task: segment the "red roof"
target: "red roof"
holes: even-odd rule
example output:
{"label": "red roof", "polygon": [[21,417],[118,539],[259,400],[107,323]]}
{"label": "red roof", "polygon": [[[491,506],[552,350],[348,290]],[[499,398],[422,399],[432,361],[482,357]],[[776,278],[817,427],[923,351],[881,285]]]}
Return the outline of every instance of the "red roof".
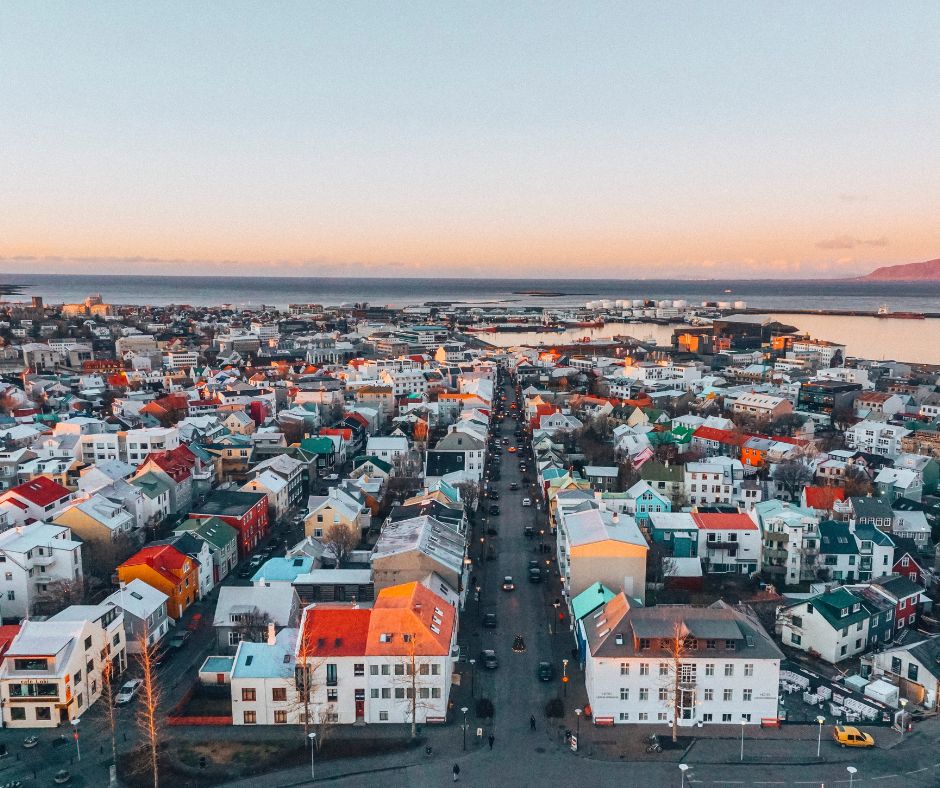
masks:
{"label": "red roof", "polygon": [[705,530],[757,530],[757,526],[747,514],[739,513],[693,513],[692,516],[699,528]]}
{"label": "red roof", "polygon": [[11,496],[17,496],[36,506],[44,507],[70,495],[70,490],[60,484],[45,476],[37,476],[29,481],[12,488],[5,493],[4,498]]}
{"label": "red roof", "polygon": [[345,441],[350,442],[352,439],[352,432],[351,428],[321,428],[319,432],[320,436],[337,436],[342,437]]}
{"label": "red roof", "polygon": [[369,423],[365,416],[357,412],[348,412],[346,416],[355,420],[359,423],[364,427],[367,428],[369,427]]}
{"label": "red roof", "polygon": [[741,446],[748,440],[749,436],[744,435],[733,431],[710,427],[701,426],[697,428],[693,434],[694,438]]}
{"label": "red roof", "polygon": [[142,468],[152,462],[178,483],[185,481],[191,475],[196,462],[196,457],[184,444],[175,449],[150,453],[139,467]]}
{"label": "red roof", "polygon": [[20,624],[10,625],[0,626],[0,656],[6,652],[13,640],[20,631]]}
{"label": "red roof", "polygon": [[845,489],[841,487],[823,486],[807,486],[804,491],[806,506],[813,509],[826,510],[832,509],[835,502],[844,501],[846,497]]}
{"label": "red roof", "polygon": [[303,650],[312,658],[335,656],[360,656],[365,654],[371,613],[370,609],[357,609],[346,606],[338,607],[311,606],[305,610],[302,625],[303,636],[298,642],[298,657],[304,657]]}

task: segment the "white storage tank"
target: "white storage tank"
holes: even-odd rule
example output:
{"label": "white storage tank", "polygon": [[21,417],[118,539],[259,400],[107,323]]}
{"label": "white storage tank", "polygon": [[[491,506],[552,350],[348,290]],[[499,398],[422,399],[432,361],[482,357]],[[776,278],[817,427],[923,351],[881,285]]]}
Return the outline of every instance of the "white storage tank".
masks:
{"label": "white storage tank", "polygon": [[897,708],[899,704],[899,688],[896,686],[884,680],[878,679],[868,684],[864,690],[864,695],[893,708]]}
{"label": "white storage tank", "polygon": [[677,309],[685,309],[687,306],[687,301],[684,299],[677,299],[673,301],[673,306]]}
{"label": "white storage tank", "polygon": [[731,302],[727,301],[717,301],[717,308],[726,310],[731,308]]}

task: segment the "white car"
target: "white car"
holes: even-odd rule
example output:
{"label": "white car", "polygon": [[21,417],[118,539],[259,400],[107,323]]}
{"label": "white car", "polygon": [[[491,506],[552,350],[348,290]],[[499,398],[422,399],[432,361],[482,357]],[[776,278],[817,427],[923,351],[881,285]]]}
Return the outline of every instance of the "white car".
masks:
{"label": "white car", "polygon": [[115,703],[118,705],[123,705],[131,702],[138,692],[143,683],[142,679],[133,679],[123,684],[120,690],[115,697]]}
{"label": "white car", "polygon": [[529,497],[525,497],[522,501],[522,506],[527,507],[533,506],[532,505],[532,501]]}

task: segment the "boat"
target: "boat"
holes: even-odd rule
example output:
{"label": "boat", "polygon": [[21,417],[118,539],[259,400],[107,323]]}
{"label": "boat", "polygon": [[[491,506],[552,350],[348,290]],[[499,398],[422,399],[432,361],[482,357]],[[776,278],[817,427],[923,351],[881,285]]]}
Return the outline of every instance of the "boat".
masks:
{"label": "boat", "polygon": [[888,305],[881,305],[878,310],[876,317],[884,319],[910,319],[921,320],[925,319],[925,315],[921,313],[909,312],[891,312],[887,306]]}

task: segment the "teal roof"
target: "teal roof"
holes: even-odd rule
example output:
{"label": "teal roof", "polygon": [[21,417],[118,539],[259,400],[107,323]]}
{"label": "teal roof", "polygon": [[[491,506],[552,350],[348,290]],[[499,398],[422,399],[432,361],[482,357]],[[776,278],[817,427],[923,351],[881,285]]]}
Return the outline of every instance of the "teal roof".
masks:
{"label": "teal roof", "polygon": [[856,541],[849,529],[848,524],[829,520],[820,523],[818,527],[821,537],[820,552],[824,554],[840,554],[851,555],[858,554],[858,549]]}
{"label": "teal roof", "polygon": [[614,592],[599,582],[596,582],[572,599],[571,606],[574,619],[579,620],[588,615],[599,607],[607,602],[615,596]]}
{"label": "teal roof", "polygon": [[880,546],[893,546],[894,543],[889,536],[871,524],[865,523],[858,523],[855,528],[855,534],[861,541],[870,541]]}
{"label": "teal roof", "polygon": [[292,677],[294,672],[294,663],[292,650],[279,639],[273,646],[265,642],[258,643],[246,641],[242,641],[239,645],[232,669],[232,678],[268,678],[273,679],[282,678],[286,679]]}
{"label": "teal roof", "polygon": [[333,442],[329,437],[313,437],[302,440],[300,444],[301,449],[316,454],[329,454],[335,452],[335,446]]}
{"label": "teal roof", "polygon": [[[850,626],[868,618],[870,614],[869,610],[862,604],[863,600],[843,588],[837,588],[832,591],[807,600],[826,620],[833,628],[842,628]],[[858,611],[853,613],[852,609],[854,605],[859,605]],[[846,611],[846,615],[841,615],[841,611]]]}
{"label": "teal roof", "polygon": [[276,557],[270,559],[262,565],[251,579],[252,584],[263,580],[267,582],[293,582],[298,575],[310,573],[314,568],[314,559],[310,557],[289,558],[285,557]]}
{"label": "teal roof", "polygon": [[234,657],[220,656],[208,656],[198,672],[202,673],[227,674],[231,672],[234,662]]}
{"label": "teal roof", "polygon": [[373,455],[357,456],[353,462],[353,467],[357,468],[367,462],[387,473],[392,470],[392,464]]}
{"label": "teal roof", "polygon": [[196,534],[218,550],[222,550],[227,546],[237,542],[238,533],[236,529],[217,517],[201,518],[188,519],[176,526],[175,531],[187,531]]}

